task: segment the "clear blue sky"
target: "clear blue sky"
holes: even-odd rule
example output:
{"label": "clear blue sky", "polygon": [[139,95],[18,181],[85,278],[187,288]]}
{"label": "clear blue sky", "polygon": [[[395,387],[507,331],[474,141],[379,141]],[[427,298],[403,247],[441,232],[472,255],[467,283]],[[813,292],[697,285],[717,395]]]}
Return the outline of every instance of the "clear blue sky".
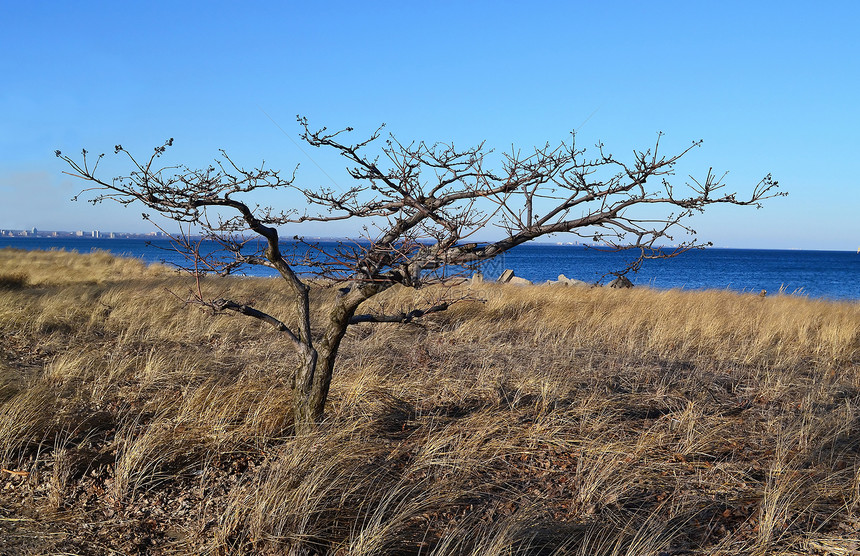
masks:
{"label": "clear blue sky", "polygon": [[[104,2],[15,2],[4,4],[0,61],[0,228],[83,229],[151,231],[136,208],[70,202],[80,184],[66,175],[53,150],[107,152],[118,142],[135,152],[147,151],[168,137],[177,139],[169,160],[204,167],[222,147],[245,166],[260,163],[287,169],[300,162],[299,179],[309,184],[330,183],[280,129],[297,139],[296,113],[333,128],[350,125],[367,134],[383,121],[400,140],[450,141],[465,146],[484,140],[498,150],[562,141],[574,127],[581,146],[601,141],[622,159],[634,148],[647,148],[662,130],[670,151],[704,138],[704,146],[690,154],[677,171],[702,177],[710,167],[727,171],[730,187],[745,191],[770,171],[791,196],[770,201],[763,210],[736,208],[711,211],[695,224],[701,238],[721,246],[856,250],[860,243],[860,178],[856,166],[860,151],[860,2],[593,2],[155,2]],[[304,148],[340,184],[348,184],[341,160]],[[307,235],[343,235],[349,228],[305,229]],[[287,205],[298,201],[287,194],[270,201]],[[109,160],[106,175],[126,170]]]}

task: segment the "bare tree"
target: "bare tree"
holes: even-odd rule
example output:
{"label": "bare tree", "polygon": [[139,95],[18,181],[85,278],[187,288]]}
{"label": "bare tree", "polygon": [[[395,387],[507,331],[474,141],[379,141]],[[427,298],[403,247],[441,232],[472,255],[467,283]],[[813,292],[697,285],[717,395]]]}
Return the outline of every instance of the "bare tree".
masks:
{"label": "bare tree", "polygon": [[[114,148],[131,162],[130,174],[105,181],[97,175],[98,159],[92,167],[84,150],[80,160],[55,152],[72,168],[71,174],[94,184],[82,192],[94,192],[93,203],[108,199],[124,204],[138,202],[168,218],[194,227],[223,247],[219,255],[201,251],[200,244],[184,234],[176,240],[196,266],[225,274],[247,265],[261,265],[277,270],[290,292],[284,301],[291,319],[278,318],[274,313],[228,299],[198,300],[218,311],[231,311],[266,322],[296,347],[300,362],[291,375],[296,429],[310,432],[322,418],[340,343],[349,325],[360,322],[408,322],[427,313],[446,310],[451,300],[395,314],[355,315],[359,305],[398,283],[416,289],[436,280],[444,269],[466,268],[491,259],[520,244],[554,233],[571,233],[615,249],[634,249],[635,259],[624,271],[635,270],[647,258],[665,258],[699,246],[688,218],[714,204],[757,205],[764,199],[782,195],[769,174],[744,199],[725,191],[722,179],[709,170],[703,180],[692,179],[679,190],[668,181],[678,160],[702,142],[695,142],[674,156],[661,154],[659,134],[654,148],[634,152],[631,162],[621,162],[598,145],[593,157],[575,146],[575,137],[556,146],[546,145],[528,152],[513,151],[499,156],[500,170],[486,168],[492,151],[482,145],[461,150],[445,143],[399,143],[392,135],[377,149],[382,127],[361,142],[345,141],[351,127],[340,131],[314,130],[300,116],[301,138],[310,146],[334,150],[347,159],[354,185],[345,191],[325,187],[309,188],[296,184],[295,171],[287,175],[261,167],[248,170],[238,165],[223,151],[214,164],[202,169],[157,165],[172,139],[141,161],[119,145]],[[364,242],[342,243],[332,252],[315,255],[313,243],[291,254],[279,234],[278,226],[351,220],[364,225]],[[312,328],[309,294],[312,282],[296,271],[300,267],[344,285],[315,332]],[[275,210],[246,201],[260,190],[288,188],[300,192],[306,200],[306,209]],[[494,225],[503,229],[502,239],[486,243],[465,243],[475,232]],[[684,235],[680,241],[673,238],[675,231]],[[660,244],[675,242],[670,250]]]}

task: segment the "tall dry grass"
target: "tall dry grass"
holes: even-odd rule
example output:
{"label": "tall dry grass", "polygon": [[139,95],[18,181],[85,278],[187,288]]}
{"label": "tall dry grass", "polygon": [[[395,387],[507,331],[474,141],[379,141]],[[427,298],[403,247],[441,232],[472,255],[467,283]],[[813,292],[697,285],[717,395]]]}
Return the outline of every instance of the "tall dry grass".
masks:
{"label": "tall dry grass", "polygon": [[[97,253],[89,255],[1,250],[0,261],[0,553],[305,554],[848,554],[860,533],[860,306],[779,295],[765,298],[722,291],[694,292],[536,286],[462,285],[456,295],[472,298],[414,325],[360,324],[351,329],[344,341],[324,424],[315,436],[294,435],[286,377],[295,360],[289,346],[253,320],[205,313],[179,301],[190,284],[170,271]],[[277,312],[284,289],[271,279],[206,279],[202,285],[211,296],[226,294]],[[433,299],[395,288],[361,310],[392,310]],[[317,315],[335,292],[321,286],[313,291]]]}

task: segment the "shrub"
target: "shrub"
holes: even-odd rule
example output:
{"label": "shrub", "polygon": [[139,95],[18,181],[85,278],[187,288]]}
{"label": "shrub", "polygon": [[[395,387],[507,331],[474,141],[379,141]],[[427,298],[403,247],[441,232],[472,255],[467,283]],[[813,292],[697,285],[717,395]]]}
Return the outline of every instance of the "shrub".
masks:
{"label": "shrub", "polygon": [[12,273],[10,274],[0,274],[0,289],[9,289],[7,290],[21,289],[27,287],[28,277],[25,273]]}

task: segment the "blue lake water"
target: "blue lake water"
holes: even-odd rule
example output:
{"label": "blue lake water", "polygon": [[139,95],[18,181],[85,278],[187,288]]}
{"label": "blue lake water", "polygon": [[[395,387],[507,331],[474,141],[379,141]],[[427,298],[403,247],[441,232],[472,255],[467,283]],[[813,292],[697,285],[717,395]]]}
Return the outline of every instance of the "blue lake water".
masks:
{"label": "blue lake water", "polygon": [[[691,251],[670,259],[646,261],[641,270],[630,277],[635,284],[664,289],[674,288],[697,289],[727,289],[757,293],[763,289],[771,293],[781,291],[817,298],[860,300],[860,253],[843,251],[712,249]],[[577,246],[542,244],[525,244],[484,265],[484,273],[487,278],[494,278],[506,268],[512,269],[516,275],[536,282],[556,279],[559,274],[589,282],[595,281],[607,272],[621,268],[630,255],[623,253],[609,253]],[[65,238],[16,238],[2,237],[0,247],[12,247],[22,249],[62,249],[83,252],[100,249],[119,255],[139,258],[149,263],[158,262],[182,264],[185,260],[171,248],[168,240],[119,239]],[[248,270],[246,274],[259,276],[272,274],[268,269],[255,267]]]}

